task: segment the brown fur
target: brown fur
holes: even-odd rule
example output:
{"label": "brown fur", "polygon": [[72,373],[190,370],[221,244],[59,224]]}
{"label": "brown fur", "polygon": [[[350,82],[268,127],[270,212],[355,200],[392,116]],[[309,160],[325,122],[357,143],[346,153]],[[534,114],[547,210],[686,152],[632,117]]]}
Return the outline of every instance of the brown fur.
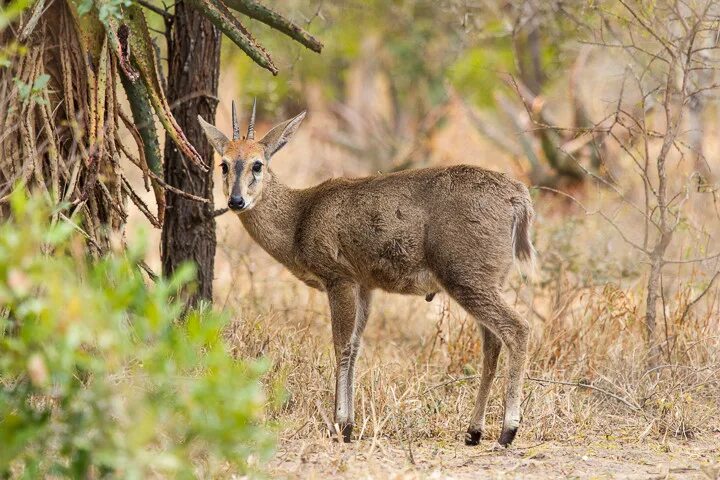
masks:
{"label": "brown fur", "polygon": [[254,141],[244,140],[230,140],[225,150],[224,156],[230,159],[235,159],[239,158],[246,159],[252,157],[262,158],[264,154],[264,150],[261,144]]}
{"label": "brown fur", "polygon": [[[287,142],[289,135],[277,127],[258,142],[230,142],[230,147],[221,152],[225,161],[242,167],[228,169],[242,177],[226,178],[226,194],[236,183],[256,186],[248,200],[251,207],[237,214],[254,241],[309,286],[328,292],[337,361],[335,420],[348,441],[353,423],[353,373],[362,334],[368,316],[372,290],[379,289],[396,293],[429,296],[442,289],[476,318],[483,334],[485,358],[481,385],[465,443],[476,444],[482,436],[488,392],[494,378],[501,342],[508,348],[510,359],[504,428],[499,442],[506,445],[512,441],[520,421],[520,397],[527,350],[528,324],[505,302],[500,291],[514,258],[530,259],[533,252],[528,233],[533,214],[527,187],[503,174],[465,165],[442,168],[429,168],[355,179],[336,178],[307,189],[292,189],[281,183],[269,169],[264,170],[260,181],[247,169],[260,158],[267,165],[270,156],[267,151],[277,152],[276,142]],[[300,124],[293,119],[279,126],[292,127],[291,136]]]}

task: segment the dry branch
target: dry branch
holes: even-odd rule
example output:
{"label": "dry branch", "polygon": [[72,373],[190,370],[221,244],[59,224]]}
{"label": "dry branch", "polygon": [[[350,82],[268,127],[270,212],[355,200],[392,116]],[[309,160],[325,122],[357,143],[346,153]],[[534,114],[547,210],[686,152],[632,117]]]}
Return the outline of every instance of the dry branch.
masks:
{"label": "dry branch", "polygon": [[[563,381],[561,380],[548,379],[526,376],[527,380],[543,384],[554,384],[591,389],[616,400],[622,403],[634,411],[642,411],[641,407],[633,403],[628,400],[599,387],[588,383]],[[422,393],[425,394],[435,389],[455,383],[481,378],[482,374],[476,374],[453,379],[430,386]]]}
{"label": "dry branch", "polygon": [[225,4],[232,9],[244,14],[269,26],[279,31],[315,52],[320,53],[323,47],[322,43],[296,24],[287,19],[273,10],[253,0],[226,0]]}

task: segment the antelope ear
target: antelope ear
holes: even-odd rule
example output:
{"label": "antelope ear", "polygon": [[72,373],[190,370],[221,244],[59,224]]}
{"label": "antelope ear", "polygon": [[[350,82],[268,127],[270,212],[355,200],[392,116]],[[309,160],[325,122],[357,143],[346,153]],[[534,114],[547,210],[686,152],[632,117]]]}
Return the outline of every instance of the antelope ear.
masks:
{"label": "antelope ear", "polygon": [[222,156],[229,141],[227,137],[220,131],[214,126],[205,121],[202,117],[198,115],[198,120],[202,128],[210,143],[217,152]]}
{"label": "antelope ear", "polygon": [[285,145],[286,145],[298,129],[306,115],[306,111],[303,111],[302,113],[274,127],[258,142],[264,146],[265,152],[265,156],[268,160]]}

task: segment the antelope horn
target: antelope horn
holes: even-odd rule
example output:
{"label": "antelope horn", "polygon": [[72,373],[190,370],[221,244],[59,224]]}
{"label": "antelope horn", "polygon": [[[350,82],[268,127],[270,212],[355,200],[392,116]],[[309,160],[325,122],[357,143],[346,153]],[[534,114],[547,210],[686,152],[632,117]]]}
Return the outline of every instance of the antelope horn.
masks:
{"label": "antelope horn", "polygon": [[247,135],[247,139],[252,140],[254,139],[254,126],[256,114],[256,98],[254,98],[253,104],[252,111],[248,127]]}
{"label": "antelope horn", "polygon": [[240,131],[238,122],[237,118],[237,114],[235,102],[233,99],[232,104],[232,124],[233,136],[233,140],[238,140],[240,137]]}

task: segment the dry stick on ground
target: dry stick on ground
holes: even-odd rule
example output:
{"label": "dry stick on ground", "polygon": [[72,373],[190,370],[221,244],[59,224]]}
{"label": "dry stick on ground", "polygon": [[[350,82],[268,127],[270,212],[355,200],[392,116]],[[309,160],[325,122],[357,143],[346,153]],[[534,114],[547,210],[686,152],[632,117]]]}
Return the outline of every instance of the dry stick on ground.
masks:
{"label": "dry stick on ground", "polygon": [[327,428],[328,433],[332,436],[334,436],[335,440],[340,441],[340,433],[339,428],[333,425],[322,406],[321,402],[316,397],[315,402],[316,408]]}
{"label": "dry stick on ground", "polygon": [[[639,406],[632,403],[628,400],[599,387],[591,384],[579,382],[574,382],[526,376],[526,379],[532,381],[543,384],[542,383],[563,385],[590,389],[596,391],[612,398],[622,403],[634,411],[642,412],[642,408]],[[429,387],[423,392],[423,395],[437,388],[456,383],[480,378],[483,375],[477,374],[457,378],[436,384]]]}
{"label": "dry stick on ground", "polygon": [[642,408],[621,397],[599,387],[589,384],[578,382],[571,382],[548,379],[531,377],[529,375],[526,380],[534,381],[540,383],[545,383],[563,385],[576,387],[587,388],[596,391],[619,401],[633,410],[641,412]]}

